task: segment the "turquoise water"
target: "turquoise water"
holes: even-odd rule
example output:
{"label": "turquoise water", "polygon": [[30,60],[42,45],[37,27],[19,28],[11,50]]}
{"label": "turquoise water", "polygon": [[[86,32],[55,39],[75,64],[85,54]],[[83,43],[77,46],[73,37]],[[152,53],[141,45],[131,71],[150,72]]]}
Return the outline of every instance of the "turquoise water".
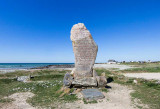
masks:
{"label": "turquoise water", "polygon": [[0,63],[0,69],[28,69],[37,67],[41,67],[49,65],[59,65],[70,64],[74,64],[72,63]]}

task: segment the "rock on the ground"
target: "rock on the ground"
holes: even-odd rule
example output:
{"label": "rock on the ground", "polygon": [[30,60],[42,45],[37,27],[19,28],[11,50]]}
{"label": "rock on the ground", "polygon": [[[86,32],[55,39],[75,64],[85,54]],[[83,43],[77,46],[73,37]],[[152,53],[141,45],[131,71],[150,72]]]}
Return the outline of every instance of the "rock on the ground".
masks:
{"label": "rock on the ground", "polygon": [[82,78],[74,79],[73,83],[72,81],[73,86],[91,86],[89,87],[93,86],[97,86],[97,82],[96,78],[92,77],[86,77]]}
{"label": "rock on the ground", "polygon": [[70,87],[72,83],[73,79],[73,78],[70,73],[66,73],[64,77],[63,82],[64,86],[66,86]]}
{"label": "rock on the ground", "polygon": [[26,82],[30,80],[30,76],[19,76],[18,78],[17,76],[17,81],[24,82]]}
{"label": "rock on the ground", "polygon": [[89,100],[96,100],[105,98],[105,96],[97,89],[85,89],[81,91],[82,95],[83,95],[84,99]]}
{"label": "rock on the ground", "polygon": [[133,80],[133,83],[137,84],[139,82],[137,80]]}
{"label": "rock on the ground", "polygon": [[104,71],[102,74],[101,72],[101,76],[105,76],[104,77],[106,76]]}
{"label": "rock on the ground", "polygon": [[87,29],[83,23],[80,23],[76,24],[72,27],[71,32],[71,37],[73,48],[74,53],[75,57],[75,67],[74,76],[75,78],[84,77],[93,77],[93,66],[95,62],[96,57],[97,55],[98,47],[94,41],[90,33]]}
{"label": "rock on the ground", "polygon": [[107,81],[106,77],[102,76],[97,76],[96,78],[98,83],[98,87],[105,87],[107,85]]}
{"label": "rock on the ground", "polygon": [[156,82],[156,84],[160,84],[160,80]]}

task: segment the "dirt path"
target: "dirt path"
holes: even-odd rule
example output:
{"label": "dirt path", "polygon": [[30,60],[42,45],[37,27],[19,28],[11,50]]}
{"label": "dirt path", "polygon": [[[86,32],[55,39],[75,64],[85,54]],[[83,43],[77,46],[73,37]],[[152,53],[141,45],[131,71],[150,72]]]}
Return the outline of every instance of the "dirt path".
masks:
{"label": "dirt path", "polygon": [[130,93],[133,91],[126,86],[124,86],[114,83],[109,83],[111,84],[107,84],[113,88],[109,89],[109,92],[103,94],[105,95],[105,99],[101,100],[98,101],[98,103],[92,104],[84,104],[82,100],[80,100],[74,103],[68,103],[62,107],[58,107],[61,108],[69,109],[71,108],[78,109],[76,108],[83,109],[136,109],[136,108],[133,104],[131,100],[131,98]]}
{"label": "dirt path", "polygon": [[8,103],[2,106],[1,109],[35,109],[35,108],[31,106],[31,105],[26,102],[26,101],[29,97],[33,97],[35,95],[33,93],[29,92],[24,92],[22,93],[15,93],[8,97],[9,98],[13,99],[14,101],[12,103]]}
{"label": "dirt path", "polygon": [[148,79],[148,80],[153,79],[160,80],[160,73],[125,73],[124,76],[129,77],[139,78]]}

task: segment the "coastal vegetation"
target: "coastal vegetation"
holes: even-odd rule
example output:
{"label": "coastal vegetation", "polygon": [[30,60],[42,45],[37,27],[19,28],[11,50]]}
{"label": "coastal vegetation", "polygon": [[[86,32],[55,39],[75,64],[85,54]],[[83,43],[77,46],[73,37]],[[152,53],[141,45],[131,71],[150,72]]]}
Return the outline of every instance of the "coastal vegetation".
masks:
{"label": "coastal vegetation", "polygon": [[[116,72],[109,71],[104,69],[98,69],[96,70],[99,74],[104,72],[106,73],[106,77],[108,78],[112,78],[114,81],[112,82],[117,83],[123,85],[125,85],[132,88],[134,90],[131,94],[133,103],[136,100],[140,100],[138,104],[136,104],[138,108],[146,108],[144,107],[143,107],[139,104],[145,104],[149,106],[150,107],[152,107],[152,109],[159,109],[160,107],[160,102],[159,104],[160,98],[160,83],[156,80],[149,80],[133,78],[128,78]],[[135,81],[137,82],[134,82]]]}
{"label": "coastal vegetation", "polygon": [[[34,106],[34,107],[55,108],[60,104],[62,104],[68,102],[72,102],[78,100],[77,96],[74,94],[66,94],[63,96],[59,96],[63,93],[61,92],[57,93],[61,88],[63,84],[63,80],[64,74],[69,71],[47,70],[36,70],[31,72],[27,71],[17,71],[12,73],[0,74],[0,104],[3,103],[9,103],[13,101],[14,100],[6,97],[10,96],[12,94],[19,92],[30,92],[34,93],[35,97],[34,95],[33,97],[28,99],[27,102]],[[160,85],[158,81],[154,80],[148,80],[133,78],[128,78],[124,76],[120,73],[116,71],[103,69],[95,69],[98,74],[99,76],[100,74],[105,72],[108,82],[112,82],[116,83],[130,87],[134,90],[131,94],[133,103],[137,99],[139,100],[137,106],[139,108],[145,108],[138,104],[144,104],[145,104],[153,109],[159,109],[160,105],[159,103],[160,99]],[[30,81],[25,83],[21,82],[18,82],[16,79],[17,76],[25,76],[23,75],[28,75],[32,76]],[[153,68],[148,70],[146,67],[147,71],[159,71],[159,67],[158,69],[154,69],[154,66]],[[86,104],[91,103],[97,103],[97,101],[87,102],[84,100],[82,101]],[[107,94],[108,90],[106,87],[105,89],[100,89]],[[138,67],[138,71],[137,69],[136,72],[140,71]],[[128,70],[125,71],[132,71],[132,69]],[[137,81],[136,83],[133,81]]]}
{"label": "coastal vegetation", "polygon": [[158,67],[143,67],[137,68],[133,68],[122,70],[117,71],[117,72],[124,73],[140,73],[151,72],[149,73],[154,72],[160,72],[160,66]]}
{"label": "coastal vegetation", "polygon": [[[77,100],[77,98],[75,95],[71,95],[65,94],[65,95],[61,97],[59,96],[63,93],[57,93],[58,89],[59,91],[63,84],[64,83],[62,83],[65,72],[67,72],[68,71],[64,71],[48,70],[40,70],[42,71],[37,71],[30,73],[28,71],[28,75],[31,74],[35,78],[31,78],[31,80],[30,81],[25,83],[21,82],[19,82],[15,79],[11,79],[14,78],[17,76],[27,75],[27,73],[22,71],[20,73],[19,71],[13,73],[0,75],[1,77],[5,77],[5,79],[0,78],[0,103],[7,103],[12,101],[11,99],[5,98],[3,97],[6,97],[14,93],[21,92],[31,92],[35,94],[35,96],[27,100],[33,106],[48,107],[52,108],[56,107],[59,103],[62,103],[69,102]],[[9,78],[6,78],[7,77]]]}

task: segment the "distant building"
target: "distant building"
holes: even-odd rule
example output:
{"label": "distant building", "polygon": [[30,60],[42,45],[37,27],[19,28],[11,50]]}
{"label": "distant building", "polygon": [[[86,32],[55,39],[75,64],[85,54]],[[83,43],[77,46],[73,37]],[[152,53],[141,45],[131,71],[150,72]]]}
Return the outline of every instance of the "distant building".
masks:
{"label": "distant building", "polygon": [[146,61],[138,61],[138,63],[146,63]]}
{"label": "distant building", "polygon": [[122,61],[122,63],[127,63],[124,61]]}
{"label": "distant building", "polygon": [[108,60],[108,64],[117,64],[117,61],[113,60]]}

